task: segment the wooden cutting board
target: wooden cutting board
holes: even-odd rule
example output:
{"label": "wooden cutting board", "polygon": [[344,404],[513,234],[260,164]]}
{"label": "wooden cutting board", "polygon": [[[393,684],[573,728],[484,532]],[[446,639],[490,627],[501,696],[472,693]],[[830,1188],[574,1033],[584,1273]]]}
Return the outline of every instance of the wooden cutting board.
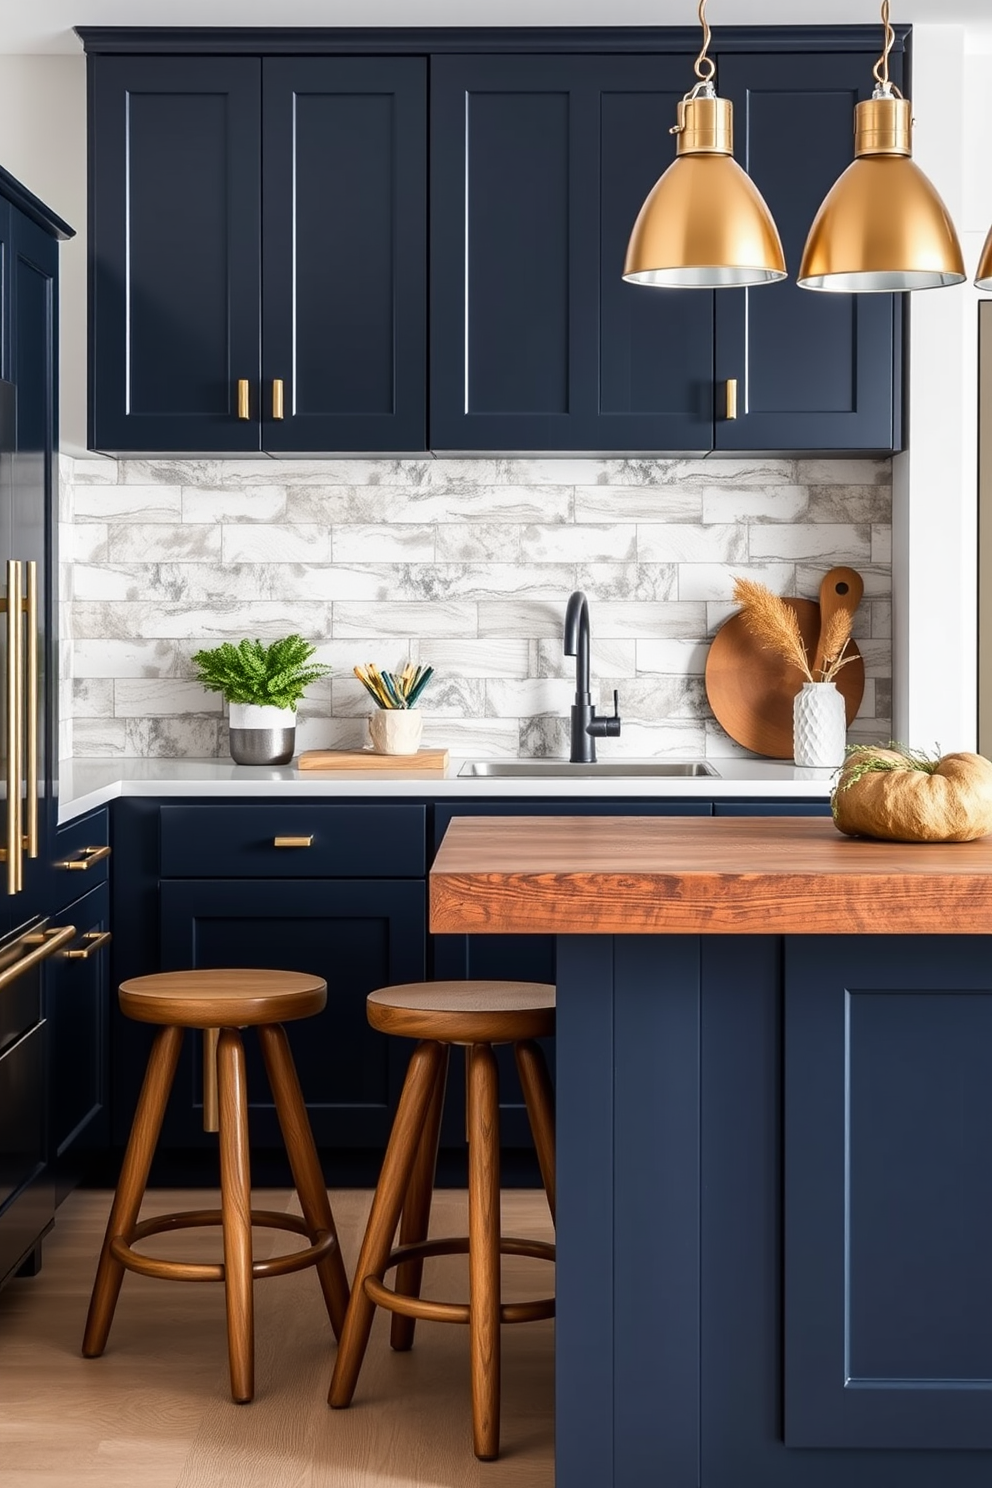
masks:
{"label": "wooden cutting board", "polygon": [[348,771],[397,771],[423,773],[428,772],[443,772],[449,763],[449,751],[445,749],[421,749],[414,755],[386,755],[367,750],[348,751],[342,750],[309,750],[300,755],[296,762],[300,770]]}
{"label": "wooden cutting board", "polygon": [[[730,737],[754,753],[777,759],[793,759],[793,701],[805,680],[799,668],[767,649],[752,636],[741,613],[730,618],[716,634],[709,650],[705,673],[706,693],[715,716]],[[822,617],[839,608],[849,609],[853,616],[863,593],[863,580],[852,568],[834,568],[823,578],[819,602],[792,597],[785,601],[796,613],[808,656],[816,662]],[[848,649],[855,659],[843,667],[834,681],[844,699],[848,726],[853,721],[864,694],[865,670],[860,653],[852,641]]]}

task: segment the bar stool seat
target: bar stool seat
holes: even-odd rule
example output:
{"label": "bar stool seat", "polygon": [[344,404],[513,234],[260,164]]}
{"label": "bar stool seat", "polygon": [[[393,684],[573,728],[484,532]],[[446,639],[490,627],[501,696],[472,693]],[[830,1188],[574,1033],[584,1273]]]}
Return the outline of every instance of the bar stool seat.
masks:
{"label": "bar stool seat", "polygon": [[[339,1337],[350,1295],[328,1196],[283,1022],[313,1016],[326,1006],[327,982],[311,975],[274,970],[222,969],[163,973],[124,981],[118,992],[123,1013],[138,1021],[159,1025],[139,1099],[97,1269],[82,1346],[84,1357],[98,1357],[106,1346],[125,1270],[167,1280],[225,1282],[232,1397],[238,1402],[250,1401],[254,1392],[253,1281],[315,1266],[334,1333]],[[204,1126],[219,1131],[222,1209],[186,1211],[137,1222],[186,1028],[204,1030]],[[251,1196],[245,1055],[239,1028],[255,1026],[303,1217],[251,1209]],[[164,1260],[135,1250],[134,1243],[157,1233],[219,1224],[223,1230],[223,1263]],[[307,1237],[307,1247],[262,1262],[252,1259],[252,1225],[288,1230]],[[216,1103],[216,1122],[207,1114]]]}
{"label": "bar stool seat", "polygon": [[[496,1458],[499,1444],[500,1325],[554,1316],[553,1297],[503,1305],[500,1293],[500,1254],[519,1254],[554,1261],[555,1246],[546,1242],[503,1237],[500,1232],[498,1068],[492,1045],[511,1042],[552,1216],[555,1211],[553,1090],[543,1052],[536,1039],[554,1034],[555,987],[547,984],[476,980],[408,984],[375,990],[366,1000],[369,1024],[388,1034],[419,1038],[406,1077],[369,1218],[328,1397],[337,1409],[351,1403],[368,1342],[376,1305],[392,1311],[391,1344],[397,1351],[411,1348],[417,1318],[470,1325],[474,1450],[481,1460]],[[450,1045],[466,1045],[467,1132],[469,1147],[469,1237],[427,1239]],[[467,1252],[471,1295],[467,1303],[436,1301],[419,1297],[425,1258]],[[384,1285],[384,1274],[397,1266],[396,1290]],[[400,1244],[391,1248],[399,1220]]]}

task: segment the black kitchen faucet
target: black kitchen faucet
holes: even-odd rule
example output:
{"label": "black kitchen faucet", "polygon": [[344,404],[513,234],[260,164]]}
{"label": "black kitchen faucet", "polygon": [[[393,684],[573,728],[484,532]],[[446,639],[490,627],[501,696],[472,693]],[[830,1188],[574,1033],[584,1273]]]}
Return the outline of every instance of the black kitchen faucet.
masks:
{"label": "black kitchen faucet", "polygon": [[588,604],[584,591],[574,591],[568,600],[564,628],[564,654],[576,657],[576,688],[575,701],[570,712],[570,763],[594,763],[596,759],[595,738],[600,737],[619,737],[621,730],[621,720],[618,709],[618,693],[614,689],[614,713],[612,717],[597,717],[590,690],[590,630]]}

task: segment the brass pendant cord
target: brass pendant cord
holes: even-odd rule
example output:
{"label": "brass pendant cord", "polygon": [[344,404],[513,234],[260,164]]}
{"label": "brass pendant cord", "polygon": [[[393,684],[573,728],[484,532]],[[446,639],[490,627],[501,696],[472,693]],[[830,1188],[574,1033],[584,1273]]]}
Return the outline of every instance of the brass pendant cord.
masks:
{"label": "brass pendant cord", "polygon": [[895,41],[895,33],[890,21],[890,0],[882,0],[881,9],[881,17],[884,29],[884,40],[883,51],[873,68],[873,74],[880,89],[886,94],[891,93],[900,98],[904,97],[901,92],[889,79],[889,57]]}
{"label": "brass pendant cord", "polygon": [[712,38],[712,32],[705,15],[707,0],[699,0],[698,13],[698,18],[703,31],[703,42],[702,47],[694,65],[695,75],[704,83],[711,82],[715,74],[715,64],[708,54]]}

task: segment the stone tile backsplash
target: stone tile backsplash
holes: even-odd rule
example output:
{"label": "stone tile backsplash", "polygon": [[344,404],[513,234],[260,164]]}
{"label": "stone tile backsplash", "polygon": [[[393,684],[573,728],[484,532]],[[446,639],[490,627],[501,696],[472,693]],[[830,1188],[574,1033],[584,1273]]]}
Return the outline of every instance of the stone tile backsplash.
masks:
{"label": "stone tile backsplash", "polygon": [[277,461],[165,460],[61,460],[62,753],[197,758],[227,753],[226,706],[195,683],[190,657],[199,647],[246,635],[272,638],[295,629],[314,641],[334,675],[310,689],[300,711],[299,747],[362,745],[369,699],[351,673],[356,661],[397,668],[408,660],[433,663],[437,675],[423,697],[426,742],[477,755],[565,755],[575,666],[560,647],[568,593],[582,587],[591,601],[593,686],[604,710],[617,687],[625,726],[620,739],[600,742],[602,757],[742,754],[717,725],[707,705],[703,676],[709,638],[731,612],[733,575],[749,574],[783,593],[816,597],[823,573],[837,562],[857,566],[867,586],[854,631],[866,661],[867,693],[851,736],[888,739],[891,713],[891,475],[889,462],[866,460],[473,459]]}

